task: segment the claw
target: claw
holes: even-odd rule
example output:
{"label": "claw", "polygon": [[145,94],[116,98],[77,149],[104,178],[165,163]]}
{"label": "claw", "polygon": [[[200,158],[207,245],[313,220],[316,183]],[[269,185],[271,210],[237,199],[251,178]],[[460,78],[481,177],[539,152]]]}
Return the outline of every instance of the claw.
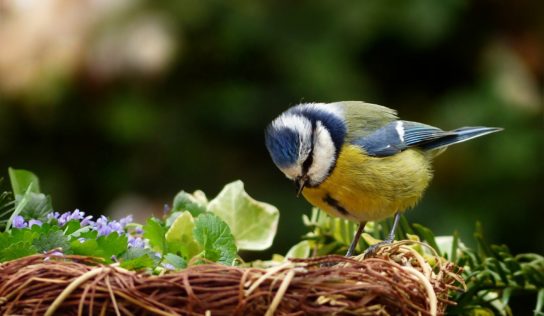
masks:
{"label": "claw", "polygon": [[387,239],[370,246],[365,250],[363,254],[363,258],[367,258],[375,254],[379,248],[383,246],[392,244],[394,240],[389,238]]}

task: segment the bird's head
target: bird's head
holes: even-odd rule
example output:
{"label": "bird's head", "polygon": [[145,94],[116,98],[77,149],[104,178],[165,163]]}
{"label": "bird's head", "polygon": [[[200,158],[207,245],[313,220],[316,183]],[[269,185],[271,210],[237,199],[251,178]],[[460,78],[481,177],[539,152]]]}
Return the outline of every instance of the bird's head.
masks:
{"label": "bird's head", "polygon": [[344,140],[346,132],[346,128],[341,110],[333,104],[302,104],[291,108],[282,114],[269,125],[265,132],[265,143],[275,165],[290,179],[294,181],[299,195],[304,187],[315,187],[325,180],[332,171]]}

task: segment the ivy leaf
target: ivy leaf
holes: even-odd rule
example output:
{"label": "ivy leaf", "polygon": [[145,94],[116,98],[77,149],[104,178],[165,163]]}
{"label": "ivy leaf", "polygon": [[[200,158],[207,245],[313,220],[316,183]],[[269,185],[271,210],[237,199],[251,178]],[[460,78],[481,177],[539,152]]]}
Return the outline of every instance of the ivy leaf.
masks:
{"label": "ivy leaf", "polygon": [[228,225],[219,217],[209,213],[206,213],[199,215],[195,221],[194,234],[195,238],[203,249],[203,257],[209,260],[227,265],[234,265],[234,261],[237,253],[237,249],[234,237],[231,232]]}
{"label": "ivy leaf", "polygon": [[291,247],[285,256],[285,258],[289,259],[292,258],[309,258],[311,249],[309,240],[304,240]]}
{"label": "ivy leaf", "polygon": [[167,232],[165,236],[168,247],[167,246],[169,252],[177,253],[178,252],[187,259],[190,259],[202,251],[202,250],[198,243],[196,242],[193,231],[194,227],[194,219],[190,212],[184,211],[181,215],[177,217]]}
{"label": "ivy leaf", "polygon": [[209,203],[208,207],[208,211],[214,213],[226,222],[230,228],[240,249],[251,250],[263,250],[269,248],[272,244],[273,239],[276,233],[279,217],[279,212],[277,208],[269,204],[257,201],[250,197],[244,190],[244,184],[240,181],[235,181],[225,186],[218,196]]}
{"label": "ivy leaf", "polygon": [[183,212],[181,211],[175,211],[170,214],[165,221],[165,226],[167,227],[171,227],[174,222]]}
{"label": "ivy leaf", "polygon": [[143,236],[148,239],[151,246],[153,250],[162,253],[164,253],[166,249],[166,239],[165,237],[166,229],[157,219],[153,218],[149,218],[143,228],[144,232]]}
{"label": "ivy leaf", "polygon": [[181,212],[186,211],[190,212],[193,216],[197,216],[202,213],[206,212],[207,206],[207,199],[205,195],[202,191],[196,191],[192,194],[188,193],[184,191],[180,191],[175,197],[173,203],[172,212]]}

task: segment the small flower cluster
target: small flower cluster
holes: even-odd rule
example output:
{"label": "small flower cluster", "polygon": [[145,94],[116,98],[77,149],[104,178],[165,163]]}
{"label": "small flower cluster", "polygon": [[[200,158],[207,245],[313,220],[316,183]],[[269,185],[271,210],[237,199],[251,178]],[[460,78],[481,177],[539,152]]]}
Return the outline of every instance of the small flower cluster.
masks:
{"label": "small flower cluster", "polygon": [[32,219],[27,222],[26,222],[22,216],[19,215],[14,217],[12,224],[14,228],[22,228],[31,227],[34,225],[42,226],[40,225],[44,224],[39,220]]}
{"label": "small flower cluster", "polygon": [[[61,228],[69,222],[73,220],[79,221],[82,228],[86,226],[90,227],[90,229],[97,231],[98,236],[106,236],[114,232],[118,233],[119,235],[126,234],[128,239],[129,246],[131,247],[142,248],[146,246],[145,241],[141,237],[135,236],[127,232],[127,225],[133,221],[132,214],[118,220],[110,220],[105,216],[101,216],[94,221],[93,220],[93,215],[85,216],[85,213],[77,209],[72,212],[66,212],[61,214],[58,212],[54,212],[47,214],[47,218],[48,222],[56,222]],[[14,217],[12,224],[14,228],[22,228],[31,227],[35,225],[41,226],[43,224],[40,220],[30,219],[27,223],[22,216],[18,215]],[[141,235],[142,231],[141,227],[136,227],[133,232],[137,235]],[[82,243],[85,240],[79,239]]]}
{"label": "small flower cluster", "polygon": [[76,220],[80,221],[81,227],[86,226],[90,224],[93,216],[86,216],[85,218],[85,213],[77,209],[72,212],[66,212],[62,214],[59,214],[59,212],[54,212],[47,214],[47,219],[50,220],[54,219],[57,221],[58,225],[62,227],[63,226],[67,223],[72,220]]}

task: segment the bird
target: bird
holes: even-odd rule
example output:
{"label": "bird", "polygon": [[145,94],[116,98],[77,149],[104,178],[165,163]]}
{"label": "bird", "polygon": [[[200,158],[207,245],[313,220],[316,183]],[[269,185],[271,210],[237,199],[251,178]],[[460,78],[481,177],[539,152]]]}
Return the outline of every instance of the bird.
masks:
{"label": "bird", "polygon": [[352,256],[367,222],[380,220],[394,216],[392,229],[383,241],[368,248],[364,255],[394,241],[395,231],[402,213],[415,206],[428,186],[433,176],[432,161],[449,146],[503,130],[497,127],[463,127],[448,131],[426,124],[399,119],[395,110],[380,105],[359,101],[343,101],[330,103],[302,103],[291,107],[274,119],[265,129],[265,144],[273,162],[287,178],[295,183],[298,197],[301,193],[309,203],[332,216],[346,219],[359,224],[345,256]]}

